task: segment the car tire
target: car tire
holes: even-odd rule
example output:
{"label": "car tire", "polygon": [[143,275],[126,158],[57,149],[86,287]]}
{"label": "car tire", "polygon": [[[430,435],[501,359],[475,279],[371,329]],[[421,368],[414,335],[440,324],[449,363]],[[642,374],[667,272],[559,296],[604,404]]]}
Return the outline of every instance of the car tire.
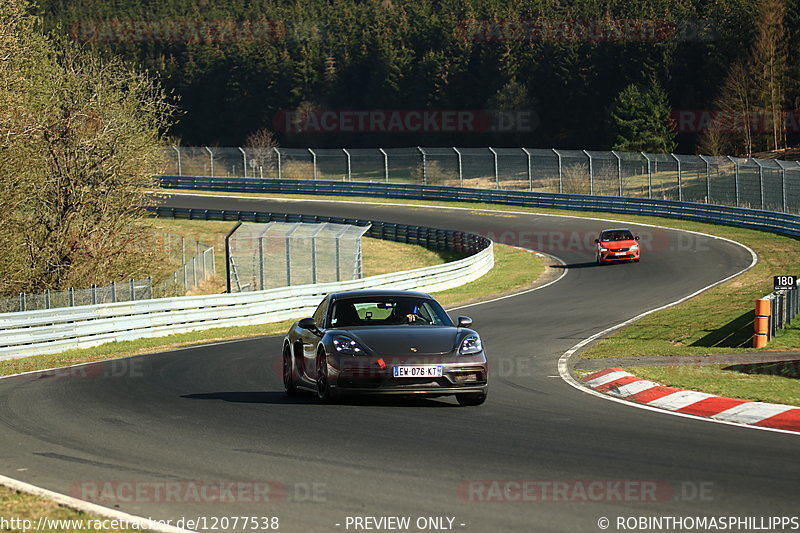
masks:
{"label": "car tire", "polygon": [[323,352],[317,356],[317,398],[323,402],[332,402],[337,398],[334,390],[330,385],[329,381],[327,359],[326,354]]}
{"label": "car tire", "polygon": [[461,406],[477,406],[483,404],[485,401],[487,396],[487,392],[480,392],[478,393],[470,393],[456,394],[456,398],[458,402]]}
{"label": "car tire", "polygon": [[284,389],[285,393],[289,396],[294,396],[297,392],[297,388],[294,379],[293,365],[291,351],[288,344],[284,348],[282,358],[282,374]]}

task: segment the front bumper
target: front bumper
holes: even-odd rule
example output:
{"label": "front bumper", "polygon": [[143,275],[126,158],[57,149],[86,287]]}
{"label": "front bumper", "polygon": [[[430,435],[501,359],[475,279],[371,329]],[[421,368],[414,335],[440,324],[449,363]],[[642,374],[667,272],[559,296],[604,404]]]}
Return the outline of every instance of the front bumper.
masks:
{"label": "front bumper", "polygon": [[361,360],[351,360],[339,361],[338,368],[329,368],[329,377],[331,385],[340,393],[369,394],[451,395],[486,391],[488,382],[488,366],[484,357],[460,356],[463,360],[456,363],[431,360],[422,360],[415,364],[442,365],[442,377],[393,377],[393,366],[410,364],[408,360],[398,361],[386,361],[384,368],[378,367],[377,358],[365,358]]}
{"label": "front bumper", "polygon": [[[640,254],[638,250],[630,250],[623,252],[600,252],[599,256],[601,262],[618,261],[622,261],[639,260]],[[618,253],[622,253],[625,255],[615,255]]]}

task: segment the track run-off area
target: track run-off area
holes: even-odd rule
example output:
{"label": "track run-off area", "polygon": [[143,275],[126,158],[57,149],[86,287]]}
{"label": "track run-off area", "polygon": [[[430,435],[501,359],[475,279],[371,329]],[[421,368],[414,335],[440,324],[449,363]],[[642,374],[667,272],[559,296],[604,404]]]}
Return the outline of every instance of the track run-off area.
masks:
{"label": "track run-off area", "polygon": [[[0,380],[0,474],[139,516],[174,520],[204,517],[278,517],[279,531],[298,532],[356,531],[354,518],[411,517],[406,531],[525,532],[585,532],[630,530],[633,517],[673,517],[687,520],[698,517],[737,517],[743,520],[733,531],[749,531],[757,519],[800,515],[800,442],[798,436],[667,415],[584,394],[559,376],[559,357],[585,339],[648,311],[672,303],[750,267],[751,250],[730,241],[664,228],[575,217],[371,203],[174,195],[163,202],[166,206],[308,214],[367,219],[481,233],[501,242],[548,253],[563,261],[566,274],[556,283],[524,294],[459,309],[457,313],[471,316],[486,348],[491,366],[489,399],[482,407],[462,408],[452,398],[430,399],[364,398],[331,405],[318,403],[311,395],[287,398],[282,391],[280,364],[282,335],[235,341],[89,365],[84,371],[23,375]],[[642,238],[642,262],[595,266],[592,242],[601,228],[628,226]],[[194,489],[225,482],[235,484],[228,502]],[[381,524],[386,532],[391,522],[361,521],[362,526]]]}

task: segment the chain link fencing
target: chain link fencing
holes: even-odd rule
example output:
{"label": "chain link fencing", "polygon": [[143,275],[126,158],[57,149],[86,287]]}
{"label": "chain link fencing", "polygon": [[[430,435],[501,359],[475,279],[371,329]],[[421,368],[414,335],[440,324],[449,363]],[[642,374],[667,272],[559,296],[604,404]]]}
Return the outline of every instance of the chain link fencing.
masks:
{"label": "chain link fencing", "polygon": [[263,290],[272,288],[353,280],[363,278],[361,238],[371,227],[328,223],[292,223],[270,222],[265,224],[245,223],[238,227],[229,238],[230,292],[243,292]]}
{"label": "chain link fencing", "polygon": [[37,294],[21,293],[15,297],[0,298],[0,313],[28,311],[142,300],[172,296],[182,296],[216,274],[214,247],[178,235],[164,234],[157,237],[154,242],[162,250],[167,261],[181,266],[161,281],[154,283],[152,277],[117,282],[113,281],[106,285],[94,285],[83,289],[70,288],[63,290],[47,290]]}
{"label": "chain link fencing", "polygon": [[358,149],[187,147],[166,148],[167,162],[165,175],[335,180],[359,182],[384,182],[561,193],[652,198],[744,207],[794,213],[800,212],[800,162],[779,160],[714,156],[555,149],[426,147]]}

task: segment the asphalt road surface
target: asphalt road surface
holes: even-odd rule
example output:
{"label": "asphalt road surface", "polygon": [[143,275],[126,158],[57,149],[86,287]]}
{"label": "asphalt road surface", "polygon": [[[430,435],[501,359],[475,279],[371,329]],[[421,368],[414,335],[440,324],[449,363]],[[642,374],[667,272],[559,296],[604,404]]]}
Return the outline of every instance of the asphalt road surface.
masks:
{"label": "asphalt road surface", "polygon": [[[645,311],[673,301],[747,267],[752,259],[747,250],[730,242],[671,230],[624,224],[642,236],[642,262],[595,267],[591,245],[599,229],[621,224],[576,218],[348,203],[218,199],[180,196],[166,200],[167,205],[345,216],[480,232],[500,241],[548,252],[564,261],[569,269],[563,279],[545,289],[457,311],[471,316],[486,345],[492,367],[489,399],[482,407],[462,408],[452,399],[361,399],[323,406],[309,396],[284,397],[280,374],[281,336],[199,347],[83,367],[79,370],[0,379],[0,472],[14,478],[142,516],[173,520],[209,517],[205,525],[224,529],[210,517],[279,517],[279,531],[442,531],[597,532],[609,518],[611,532],[638,525],[629,517],[681,517],[687,526],[694,517],[766,517],[800,515],[800,440],[795,436],[671,416],[599,399],[576,390],[557,377],[558,356],[584,338]],[[366,521],[362,518],[410,517],[408,528],[390,529],[398,523]],[[220,482],[231,482],[219,496],[236,502],[217,502],[213,492]],[[764,523],[744,522],[735,531]]]}

